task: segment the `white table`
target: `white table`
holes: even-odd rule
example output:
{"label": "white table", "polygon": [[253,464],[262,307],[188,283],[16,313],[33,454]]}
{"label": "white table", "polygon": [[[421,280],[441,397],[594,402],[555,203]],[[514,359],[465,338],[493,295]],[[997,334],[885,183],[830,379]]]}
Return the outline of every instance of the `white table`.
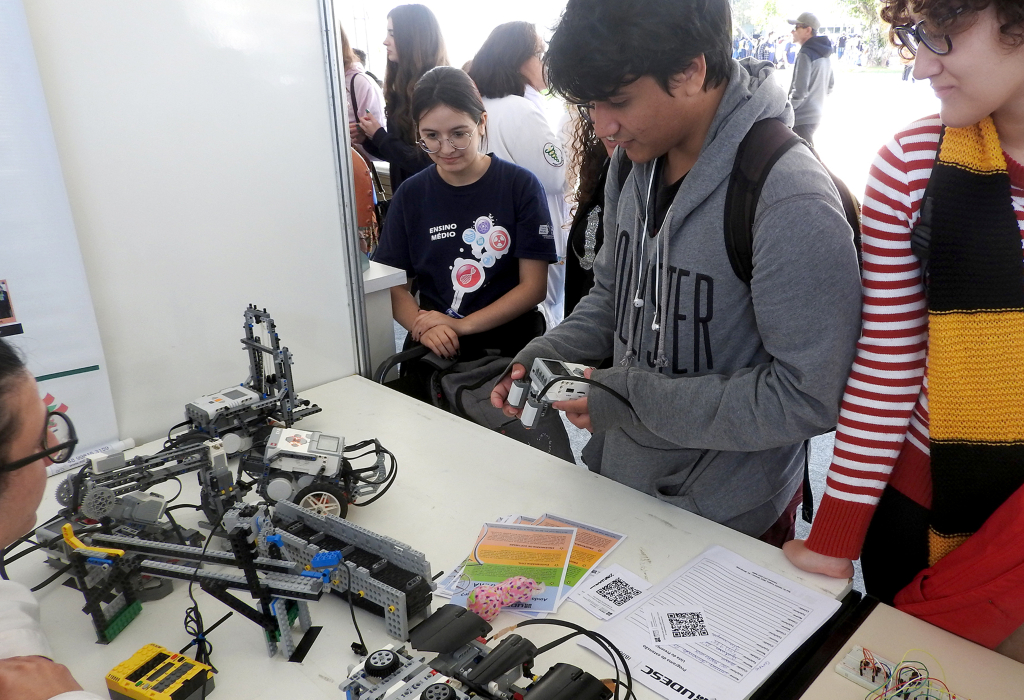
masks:
{"label": "white table", "polygon": [[879,605],[867,618],[802,696],[800,700],[863,700],[867,692],[863,687],[835,673],[834,669],[854,645],[858,645],[893,663],[897,663],[909,652],[908,659],[923,661],[933,676],[942,679],[958,698],[978,700],[1000,700],[1024,697],[1024,665],[886,605]]}
{"label": "white table", "polygon": [[[537,516],[548,511],[629,535],[608,559],[655,583],[714,543],[815,590],[839,598],[850,589],[849,582],[801,572],[789,564],[778,549],[660,501],[358,377],[349,377],[301,394],[323,407],[323,412],[304,419],[298,426],[345,437],[348,444],[375,436],[399,458],[399,472],[392,490],[374,505],[350,510],[349,519],[378,533],[391,536],[425,553],[434,572],[450,570],[467,555],[482,523],[511,512]],[[280,657],[267,659],[260,629],[237,613],[211,635],[218,674],[216,694],[223,700],[342,699],[337,687],[357,658],[348,647],[355,637],[346,604],[334,595],[311,605],[313,622],[324,629],[303,664],[290,664]],[[74,590],[55,584],[42,591],[43,623],[58,660],[68,665],[84,687],[105,696],[104,673],[147,643],[156,643],[176,651],[189,641],[181,626],[186,606],[185,587],[176,583],[176,590],[165,600],[144,604],[142,612],[109,646],[98,645],[89,619],[80,612],[84,599]],[[570,642],[537,659],[538,673],[560,661],[576,665],[600,677],[611,674],[611,666]],[[9,567],[12,578],[30,584],[38,582],[53,572],[31,555]],[[369,649],[391,643],[377,617],[356,610]],[[587,613],[568,601],[560,608],[558,617],[593,627],[599,623]],[[224,605],[201,592],[198,596],[207,626],[227,612]],[[539,645],[556,637],[559,631],[537,626],[522,631]],[[53,478],[39,516],[51,516],[57,508],[51,497],[61,477]],[[195,502],[194,478],[187,475],[183,501]],[[504,614],[492,623],[496,631],[520,618]],[[639,698],[660,697],[638,685]],[[155,490],[172,496],[178,487],[173,484]],[[134,451],[151,455],[157,442]],[[181,418],[168,416],[169,426]],[[446,601],[436,598],[435,609]]]}
{"label": "white table", "polygon": [[382,362],[396,352],[390,288],[407,283],[406,271],[369,260],[369,267],[363,273],[364,298],[367,323],[367,331],[370,349],[371,372],[375,371]]}

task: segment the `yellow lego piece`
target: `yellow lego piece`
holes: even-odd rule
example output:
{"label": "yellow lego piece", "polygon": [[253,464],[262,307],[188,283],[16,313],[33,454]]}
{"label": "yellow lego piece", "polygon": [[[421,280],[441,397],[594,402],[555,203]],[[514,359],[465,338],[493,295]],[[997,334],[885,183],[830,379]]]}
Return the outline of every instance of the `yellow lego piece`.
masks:
{"label": "yellow lego piece", "polygon": [[72,549],[105,554],[113,556],[124,556],[124,550],[89,546],[86,545],[74,535],[71,523],[63,525],[62,529],[63,539]]}
{"label": "yellow lego piece", "polygon": [[109,672],[106,677],[106,683],[112,698],[135,700],[185,700],[202,697],[202,689],[205,682],[208,695],[213,687],[213,673],[211,667],[155,644],[148,644]]}

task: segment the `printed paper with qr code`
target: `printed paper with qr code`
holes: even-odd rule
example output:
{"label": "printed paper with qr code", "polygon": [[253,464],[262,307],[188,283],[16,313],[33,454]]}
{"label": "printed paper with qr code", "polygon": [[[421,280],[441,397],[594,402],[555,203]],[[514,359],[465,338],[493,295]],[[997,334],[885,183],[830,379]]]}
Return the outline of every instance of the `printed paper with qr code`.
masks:
{"label": "printed paper with qr code", "polygon": [[652,642],[657,645],[663,645],[668,646],[698,641],[707,641],[712,635],[705,611],[700,606],[679,605],[671,607],[648,607],[648,617]]}
{"label": "printed paper with qr code", "polygon": [[623,610],[628,609],[641,594],[650,588],[650,583],[617,564],[613,564],[596,575],[584,579],[570,596],[570,599],[598,618],[604,620],[609,620]]}
{"label": "printed paper with qr code", "polygon": [[[719,546],[712,546],[638,598],[629,610],[598,629],[628,657],[633,678],[667,698],[702,700],[745,700],[813,633],[839,609],[839,601],[807,588]],[[660,608],[675,612],[703,610],[709,635],[669,646],[652,643],[650,611]],[[676,618],[678,628],[694,630],[692,617]],[[605,653],[589,639],[582,638],[579,644],[599,654]]]}

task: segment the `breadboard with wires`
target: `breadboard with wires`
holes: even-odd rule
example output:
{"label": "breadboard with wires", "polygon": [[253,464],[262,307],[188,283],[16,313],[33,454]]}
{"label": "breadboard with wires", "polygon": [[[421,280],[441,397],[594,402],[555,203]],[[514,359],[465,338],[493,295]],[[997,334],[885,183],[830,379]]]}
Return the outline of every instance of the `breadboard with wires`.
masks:
{"label": "breadboard with wires", "polygon": [[932,676],[925,664],[918,661],[907,660],[905,656],[897,665],[859,646],[854,646],[851,650],[835,668],[836,673],[871,691],[865,696],[865,700],[970,700],[964,696],[952,692],[941,679]]}

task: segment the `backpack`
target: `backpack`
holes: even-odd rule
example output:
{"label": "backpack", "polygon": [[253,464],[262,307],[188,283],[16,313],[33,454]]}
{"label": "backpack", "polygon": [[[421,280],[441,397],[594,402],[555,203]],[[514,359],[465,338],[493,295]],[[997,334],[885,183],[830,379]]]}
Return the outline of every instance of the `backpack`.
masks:
{"label": "backpack", "polygon": [[[813,148],[781,121],[774,118],[768,118],[754,123],[739,145],[726,195],[724,223],[724,237],[727,254],[735,274],[747,287],[751,284],[753,264],[753,228],[757,204],[772,168],[790,149],[803,142],[820,163],[821,159]],[[847,186],[822,163],[839,194],[847,222],[852,227],[859,265],[862,265],[860,211],[859,203]],[[802,517],[809,524],[813,517],[813,496],[809,476],[810,440],[805,441]],[[618,185],[621,193],[633,164],[623,153],[619,156]]]}
{"label": "backpack", "polygon": [[[371,177],[373,190],[373,203],[376,221],[377,234],[383,231],[386,217],[390,202],[372,160],[363,159]],[[360,115],[359,106],[355,97],[355,79],[361,74],[355,73],[350,81],[348,94],[353,104],[353,111],[355,115]]]}

